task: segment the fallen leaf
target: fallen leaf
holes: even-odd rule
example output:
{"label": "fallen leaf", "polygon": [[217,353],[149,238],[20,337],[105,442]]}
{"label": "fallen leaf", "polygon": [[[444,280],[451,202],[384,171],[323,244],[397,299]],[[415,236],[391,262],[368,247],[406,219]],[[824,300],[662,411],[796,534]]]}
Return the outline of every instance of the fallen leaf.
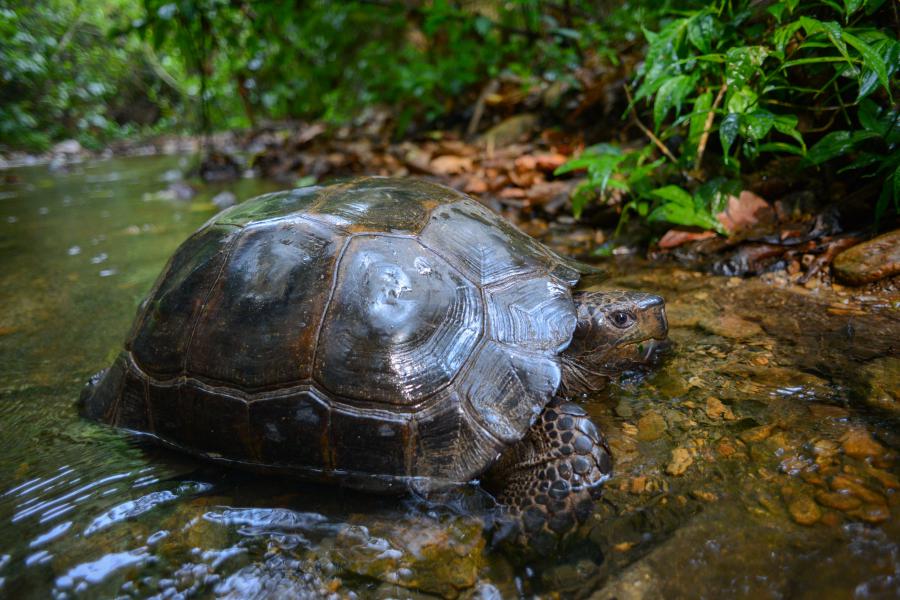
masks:
{"label": "fallen leaf", "polygon": [[734,233],[739,230],[748,228],[759,221],[758,211],[769,208],[768,204],[764,199],[750,191],[744,189],[737,198],[731,194],[728,198],[728,204],[725,210],[717,214],[716,217],[729,233]]}
{"label": "fallen leaf", "polygon": [[675,229],[671,229],[665,233],[658,243],[659,248],[666,249],[677,247],[689,242],[707,239],[715,237],[716,233],[712,231],[703,231],[699,232],[687,231]]}
{"label": "fallen leaf", "polygon": [[560,195],[568,194],[569,186],[567,183],[560,181],[554,181],[552,182],[541,182],[534,185],[527,191],[526,196],[533,204],[543,204],[555,198]]}
{"label": "fallen leaf", "polygon": [[471,158],[452,155],[444,155],[436,158],[431,161],[430,166],[431,171],[436,174],[440,175],[459,174],[473,170],[473,162]]}
{"label": "fallen leaf", "polygon": [[563,164],[568,160],[568,157],[559,153],[548,153],[536,155],[535,158],[536,162],[536,168],[543,171],[551,172]]}
{"label": "fallen leaf", "polygon": [[478,176],[472,176],[467,182],[464,188],[464,192],[472,194],[480,194],[488,191],[488,186],[484,179]]}
{"label": "fallen leaf", "polygon": [[526,193],[523,189],[515,187],[506,187],[500,191],[498,195],[502,198],[511,199],[520,199],[526,197]]}

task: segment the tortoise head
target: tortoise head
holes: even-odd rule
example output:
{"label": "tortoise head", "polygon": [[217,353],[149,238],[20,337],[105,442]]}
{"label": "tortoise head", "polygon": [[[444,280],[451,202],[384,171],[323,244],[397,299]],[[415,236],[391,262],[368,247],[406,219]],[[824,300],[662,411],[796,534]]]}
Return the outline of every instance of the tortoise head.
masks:
{"label": "tortoise head", "polygon": [[655,359],[667,335],[668,328],[664,300],[657,295],[626,291],[575,292],[573,299],[576,305],[577,323],[571,344],[561,357],[563,365],[562,383],[566,393],[585,393],[603,388],[611,375],[648,365]]}

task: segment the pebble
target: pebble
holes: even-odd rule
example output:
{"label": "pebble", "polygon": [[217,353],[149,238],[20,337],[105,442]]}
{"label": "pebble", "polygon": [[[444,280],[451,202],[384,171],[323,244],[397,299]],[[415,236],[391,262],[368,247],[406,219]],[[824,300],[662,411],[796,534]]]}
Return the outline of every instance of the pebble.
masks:
{"label": "pebble", "polygon": [[832,440],[824,439],[817,439],[812,444],[812,453],[818,456],[829,458],[837,454],[839,447],[837,443]]}
{"label": "pebble", "polygon": [[637,438],[642,441],[652,441],[660,438],[665,433],[667,426],[665,419],[657,412],[651,411],[640,418],[637,423]]}
{"label": "pebble", "polygon": [[883,496],[867,487],[860,482],[854,480],[848,475],[836,475],[831,479],[830,486],[834,491],[848,493],[858,497],[864,502],[872,504],[887,504]]}
{"label": "pebble", "polygon": [[685,448],[676,448],[672,450],[670,463],[666,466],[666,471],[669,475],[678,476],[682,475],[693,464],[693,459],[689,451]]}
{"label": "pebble", "polygon": [[838,255],[833,262],[833,268],[837,278],[852,285],[860,285],[876,281],[900,273],[900,228],[857,245],[851,247]]}
{"label": "pebble", "polygon": [[885,448],[871,437],[868,431],[862,428],[855,428],[848,431],[841,439],[842,444],[841,447],[845,454],[852,457],[862,459],[870,457],[877,457],[882,456],[885,452]]}
{"label": "pebble", "polygon": [[854,496],[845,493],[835,492],[829,492],[822,490],[818,490],[815,495],[816,501],[821,505],[843,511],[848,511],[859,507],[862,503],[859,499]]}
{"label": "pebble", "polygon": [[736,418],[732,410],[726,406],[717,398],[711,396],[706,399],[706,405],[705,410],[706,414],[709,418],[714,420],[722,418],[726,420],[735,420]]}
{"label": "pebble", "polygon": [[739,435],[740,439],[745,442],[758,442],[767,439],[773,432],[776,426],[775,424],[768,424],[746,430]]}
{"label": "pebble", "polygon": [[874,524],[881,523],[890,519],[891,514],[887,506],[879,504],[866,504],[855,510],[848,513],[852,516],[860,519],[866,522]]}
{"label": "pebble", "polygon": [[822,515],[821,510],[812,498],[804,494],[800,494],[791,499],[788,505],[788,509],[795,522],[802,525],[811,525],[819,521]]}
{"label": "pebble", "polygon": [[733,444],[728,440],[722,439],[718,444],[716,448],[717,452],[722,456],[727,458],[733,456],[737,451]]}

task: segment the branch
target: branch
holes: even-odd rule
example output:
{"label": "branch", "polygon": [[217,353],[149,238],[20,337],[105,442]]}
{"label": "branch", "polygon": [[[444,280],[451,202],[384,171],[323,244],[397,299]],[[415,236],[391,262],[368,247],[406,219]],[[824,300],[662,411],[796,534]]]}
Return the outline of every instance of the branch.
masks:
{"label": "branch", "polygon": [[701,167],[702,160],[714,120],[716,110],[720,104],[728,87],[727,83],[723,83],[709,111],[704,125],[704,129],[699,141],[697,151],[694,168],[699,172]]}
{"label": "branch", "polygon": [[659,148],[661,152],[673,162],[678,163],[677,159],[659,138],[641,122],[634,107],[634,102],[628,85],[625,85],[624,88],[631,112],[635,123],[648,138]]}

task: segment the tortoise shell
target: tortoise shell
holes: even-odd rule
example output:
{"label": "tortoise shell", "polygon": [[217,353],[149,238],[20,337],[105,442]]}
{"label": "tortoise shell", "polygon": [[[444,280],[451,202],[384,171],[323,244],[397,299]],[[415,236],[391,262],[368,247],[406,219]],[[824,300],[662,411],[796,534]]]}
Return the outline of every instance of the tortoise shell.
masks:
{"label": "tortoise shell", "polygon": [[88,416],[154,437],[171,446],[206,457],[320,479],[337,479],[359,488],[384,489],[399,485],[430,489],[467,482],[486,469],[507,446],[519,440],[556,391],[560,381],[559,353],[569,345],[577,319],[570,289],[580,280],[579,265],[563,259],[477,202],[449,188],[417,180],[366,178],[335,185],[268,194],[228,209],[204,225],[177,250],[140,309],[122,355],[85,393],[83,409]]}

